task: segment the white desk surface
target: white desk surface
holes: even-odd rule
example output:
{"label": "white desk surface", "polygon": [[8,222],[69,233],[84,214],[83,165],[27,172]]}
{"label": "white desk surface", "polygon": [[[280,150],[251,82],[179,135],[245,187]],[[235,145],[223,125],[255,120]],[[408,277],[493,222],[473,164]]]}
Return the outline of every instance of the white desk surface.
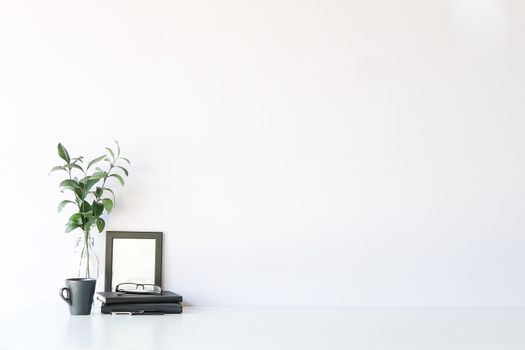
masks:
{"label": "white desk surface", "polygon": [[525,308],[452,309],[428,308],[340,308],[258,307],[186,307],[182,315],[150,316],[120,316],[102,315],[95,310],[91,316],[69,316],[66,304],[57,306],[36,308],[31,312],[0,316],[0,349],[120,349],[124,350],[145,349],[173,349],[177,350],[194,349],[232,350],[239,349],[324,349],[381,350],[385,349],[420,350],[491,349],[498,350],[525,349]]}

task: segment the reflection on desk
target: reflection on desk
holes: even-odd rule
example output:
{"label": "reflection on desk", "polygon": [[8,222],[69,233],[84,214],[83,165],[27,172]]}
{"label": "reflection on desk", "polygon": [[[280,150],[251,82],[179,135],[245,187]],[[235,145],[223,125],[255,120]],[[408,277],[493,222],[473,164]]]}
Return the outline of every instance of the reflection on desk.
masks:
{"label": "reflection on desk", "polygon": [[324,349],[386,349],[419,350],[423,349],[502,350],[525,349],[525,308],[492,309],[382,308],[222,307],[187,307],[183,314],[159,316],[122,316],[102,315],[96,311],[90,316],[70,316],[63,304],[44,308],[31,308],[32,312],[24,312],[0,319],[0,349],[174,349],[178,350],[193,349],[233,350],[238,349]]}

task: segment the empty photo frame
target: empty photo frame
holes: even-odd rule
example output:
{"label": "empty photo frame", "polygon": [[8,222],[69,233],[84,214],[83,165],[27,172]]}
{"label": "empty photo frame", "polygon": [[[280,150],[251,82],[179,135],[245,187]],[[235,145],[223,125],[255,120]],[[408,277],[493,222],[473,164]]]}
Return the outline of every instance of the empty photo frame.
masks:
{"label": "empty photo frame", "polygon": [[116,287],[120,283],[129,283],[154,284],[162,287],[162,232],[137,232],[115,231],[106,231],[106,238],[105,284],[105,292],[114,292]]}

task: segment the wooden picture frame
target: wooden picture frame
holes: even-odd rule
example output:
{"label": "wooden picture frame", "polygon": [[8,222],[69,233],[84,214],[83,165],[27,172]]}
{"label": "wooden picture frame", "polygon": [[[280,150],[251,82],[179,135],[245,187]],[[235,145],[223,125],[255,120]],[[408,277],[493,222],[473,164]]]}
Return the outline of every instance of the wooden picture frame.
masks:
{"label": "wooden picture frame", "polygon": [[104,290],[107,292],[115,291],[115,286],[119,283],[129,282],[136,283],[152,283],[162,287],[162,246],[163,232],[157,232],[115,231],[106,231],[106,238],[105,284]]}

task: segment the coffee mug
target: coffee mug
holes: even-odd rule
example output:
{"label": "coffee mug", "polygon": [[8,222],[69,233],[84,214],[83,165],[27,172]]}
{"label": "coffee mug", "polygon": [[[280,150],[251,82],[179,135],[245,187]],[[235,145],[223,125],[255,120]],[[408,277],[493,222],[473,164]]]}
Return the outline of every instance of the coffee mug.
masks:
{"label": "coffee mug", "polygon": [[70,314],[73,315],[90,315],[96,284],[96,279],[80,278],[71,278],[65,280],[66,287],[60,289],[59,294],[64,301],[69,304]]}

